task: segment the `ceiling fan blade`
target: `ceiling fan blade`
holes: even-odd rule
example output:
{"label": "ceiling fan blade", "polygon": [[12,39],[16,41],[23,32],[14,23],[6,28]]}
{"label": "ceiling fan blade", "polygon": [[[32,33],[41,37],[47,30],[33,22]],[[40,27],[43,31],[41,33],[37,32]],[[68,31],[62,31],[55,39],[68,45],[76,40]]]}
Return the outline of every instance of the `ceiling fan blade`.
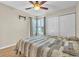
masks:
{"label": "ceiling fan blade", "polygon": [[48,1],[43,1],[39,3],[42,5],[46,2]]}
{"label": "ceiling fan blade", "polygon": [[32,9],[32,7],[31,7],[27,8],[24,9],[27,10]]}
{"label": "ceiling fan blade", "polygon": [[48,10],[48,8],[44,7],[39,7],[42,9]]}
{"label": "ceiling fan blade", "polygon": [[33,1],[28,1],[32,4],[34,4]]}

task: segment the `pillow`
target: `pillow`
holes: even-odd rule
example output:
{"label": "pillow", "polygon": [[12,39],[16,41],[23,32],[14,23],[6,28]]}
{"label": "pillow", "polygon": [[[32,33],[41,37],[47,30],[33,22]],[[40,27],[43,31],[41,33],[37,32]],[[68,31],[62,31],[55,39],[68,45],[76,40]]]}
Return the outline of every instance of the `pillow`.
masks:
{"label": "pillow", "polygon": [[45,35],[49,38],[54,38],[58,36],[49,35]]}
{"label": "pillow", "polygon": [[68,40],[77,41],[79,41],[79,38],[78,38],[74,36],[70,37],[69,36]]}
{"label": "pillow", "polygon": [[79,56],[79,46],[78,48],[79,44],[75,41],[66,41],[64,45],[64,47],[63,52],[74,56]]}
{"label": "pillow", "polygon": [[79,54],[79,51],[71,50],[63,50],[63,53],[65,53],[73,56],[77,56],[78,58]]}
{"label": "pillow", "polygon": [[59,36],[47,35],[48,38],[52,38],[61,39],[67,39],[67,38],[63,36]]}

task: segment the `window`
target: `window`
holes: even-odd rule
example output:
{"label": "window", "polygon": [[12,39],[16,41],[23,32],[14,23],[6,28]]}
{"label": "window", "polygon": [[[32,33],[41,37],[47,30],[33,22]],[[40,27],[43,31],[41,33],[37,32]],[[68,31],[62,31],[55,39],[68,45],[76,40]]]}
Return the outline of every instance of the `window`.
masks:
{"label": "window", "polygon": [[76,32],[75,25],[76,27],[75,23],[76,25],[75,21],[76,21],[75,17],[75,13],[70,13],[72,14],[67,14],[59,16],[55,16],[49,17],[47,19],[46,26],[47,30],[45,31],[47,31],[47,35],[60,36],[68,37],[75,36],[76,36]]}
{"label": "window", "polygon": [[47,30],[47,35],[49,35],[58,36],[59,34],[59,21],[58,17],[49,17],[51,18],[47,18],[46,27],[47,25],[47,29],[46,32]]}
{"label": "window", "polygon": [[71,36],[75,36],[75,14],[70,14],[66,15],[60,16],[60,35],[63,36],[70,37]]}
{"label": "window", "polygon": [[35,17],[33,18],[31,18],[31,35],[45,35],[45,19],[47,18],[43,17],[41,18]]}

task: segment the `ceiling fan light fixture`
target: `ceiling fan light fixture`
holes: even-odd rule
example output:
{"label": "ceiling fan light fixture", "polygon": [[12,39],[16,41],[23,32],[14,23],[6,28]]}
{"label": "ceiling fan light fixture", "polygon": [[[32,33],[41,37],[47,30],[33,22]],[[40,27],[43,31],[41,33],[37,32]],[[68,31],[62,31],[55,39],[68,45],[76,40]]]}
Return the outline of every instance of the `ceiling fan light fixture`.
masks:
{"label": "ceiling fan light fixture", "polygon": [[41,5],[40,4],[36,4],[32,7],[36,10],[40,10]]}
{"label": "ceiling fan light fixture", "polygon": [[33,9],[38,10],[42,9],[47,10],[49,9],[46,7],[41,6],[47,1],[40,1],[42,2],[36,1],[37,2],[29,1],[32,5],[32,7],[26,8],[24,9],[28,10],[33,8]]}
{"label": "ceiling fan light fixture", "polygon": [[40,7],[34,7],[35,10],[40,10]]}

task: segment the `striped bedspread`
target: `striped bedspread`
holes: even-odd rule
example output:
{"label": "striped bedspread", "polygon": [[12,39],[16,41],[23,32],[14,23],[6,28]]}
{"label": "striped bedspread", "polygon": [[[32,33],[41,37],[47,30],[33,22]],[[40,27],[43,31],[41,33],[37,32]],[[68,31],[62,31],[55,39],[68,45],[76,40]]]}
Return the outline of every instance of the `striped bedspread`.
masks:
{"label": "striped bedspread", "polygon": [[64,42],[65,38],[63,38],[52,36],[53,37],[45,36],[33,36],[33,37],[22,39],[18,41],[16,45],[16,49],[17,53],[23,56],[30,57],[56,57],[61,56],[59,57],[64,56],[64,57],[67,56],[69,57],[70,56],[73,56],[63,52],[64,51],[63,48],[64,50],[64,45],[65,43]]}

